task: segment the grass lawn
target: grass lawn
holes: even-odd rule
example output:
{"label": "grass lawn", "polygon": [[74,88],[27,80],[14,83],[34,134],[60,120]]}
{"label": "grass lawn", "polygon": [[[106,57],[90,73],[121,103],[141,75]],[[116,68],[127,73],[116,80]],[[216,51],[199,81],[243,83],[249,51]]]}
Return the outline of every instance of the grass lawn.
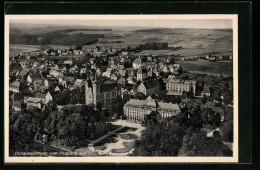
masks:
{"label": "grass lawn", "polygon": [[93,147],[97,150],[105,150],[107,147],[103,145],[99,146],[95,146]]}
{"label": "grass lawn", "polygon": [[93,139],[90,140],[95,140],[101,137],[114,130],[120,127],[120,126],[110,124],[106,124],[105,127],[105,129],[103,133],[96,134]]}
{"label": "grass lawn", "polygon": [[128,140],[137,139],[138,137],[136,135],[132,134],[120,134],[120,137],[126,140]]}
{"label": "grass lawn", "polygon": [[94,148],[96,146],[101,146],[105,144],[106,143],[115,143],[118,141],[115,139],[117,135],[113,134],[114,135],[111,135],[108,137],[102,140],[97,143],[94,144]]}
{"label": "grass lawn", "polygon": [[118,149],[113,149],[112,152],[115,153],[125,153],[130,151],[134,146],[134,142],[124,142],[123,144],[124,148]]}
{"label": "grass lawn", "polygon": [[137,129],[136,128],[126,127],[122,129],[117,132],[118,133],[124,133],[128,131],[136,131]]}

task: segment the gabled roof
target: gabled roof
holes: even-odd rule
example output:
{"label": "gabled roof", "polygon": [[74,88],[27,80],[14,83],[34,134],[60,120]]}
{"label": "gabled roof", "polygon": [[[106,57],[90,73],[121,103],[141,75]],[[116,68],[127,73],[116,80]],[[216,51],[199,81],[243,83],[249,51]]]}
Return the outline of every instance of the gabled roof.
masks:
{"label": "gabled roof", "polygon": [[18,81],[16,81],[10,84],[11,86],[19,88],[20,84],[20,82]]}
{"label": "gabled roof", "polygon": [[28,97],[27,100],[27,102],[39,103],[42,102],[43,99],[42,98],[32,97]]}
{"label": "gabled roof", "polygon": [[140,58],[136,58],[133,63],[136,63],[141,64],[142,62]]}
{"label": "gabled roof", "polygon": [[41,93],[36,93],[35,96],[36,98],[40,98],[44,99],[45,97],[45,95]]}
{"label": "gabled roof", "polygon": [[21,102],[18,101],[14,101],[13,103],[13,107],[20,108],[21,108]]}
{"label": "gabled roof", "polygon": [[24,76],[28,73],[30,69],[28,68],[23,68],[21,72],[19,74],[20,76]]}

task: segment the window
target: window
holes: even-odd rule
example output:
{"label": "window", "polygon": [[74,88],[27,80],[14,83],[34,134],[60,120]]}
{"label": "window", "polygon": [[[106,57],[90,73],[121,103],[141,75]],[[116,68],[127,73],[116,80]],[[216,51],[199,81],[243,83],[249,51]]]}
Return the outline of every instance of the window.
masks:
{"label": "window", "polygon": [[106,98],[110,98],[110,93],[106,93]]}
{"label": "window", "polygon": [[106,104],[110,104],[110,99],[106,99]]}
{"label": "window", "polygon": [[112,97],[115,97],[116,96],[116,92],[112,92]]}

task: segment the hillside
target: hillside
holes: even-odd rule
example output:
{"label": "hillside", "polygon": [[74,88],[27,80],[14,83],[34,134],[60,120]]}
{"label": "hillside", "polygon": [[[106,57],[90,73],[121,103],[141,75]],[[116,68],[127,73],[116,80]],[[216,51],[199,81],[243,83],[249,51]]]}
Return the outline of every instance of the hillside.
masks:
{"label": "hillside", "polygon": [[86,45],[94,43],[100,38],[104,37],[104,35],[102,34],[65,34],[57,32],[52,33],[34,34],[23,34],[11,33],[10,36],[10,43],[13,44],[33,45]]}

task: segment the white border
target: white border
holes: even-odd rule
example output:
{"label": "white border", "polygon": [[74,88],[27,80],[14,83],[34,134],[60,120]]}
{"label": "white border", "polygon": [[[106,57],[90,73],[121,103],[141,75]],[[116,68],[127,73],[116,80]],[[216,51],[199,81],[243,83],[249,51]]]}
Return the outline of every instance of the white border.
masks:
{"label": "white border", "polygon": [[[207,162],[216,163],[228,163],[232,162],[234,163],[238,162],[238,15],[234,14],[230,15],[223,14],[219,15],[201,15],[197,14],[195,15],[5,15],[5,60],[4,58],[5,66],[5,96],[4,133],[5,138],[4,157],[4,162],[7,163],[175,163],[203,163]],[[104,157],[105,156],[95,157],[9,157],[9,22],[11,19],[20,20],[33,20],[31,19],[40,20],[38,19],[45,20],[138,20],[171,19],[176,19],[174,20],[183,19],[233,19],[233,59],[234,101],[234,134],[233,153],[233,157],[114,157],[110,156]]]}

